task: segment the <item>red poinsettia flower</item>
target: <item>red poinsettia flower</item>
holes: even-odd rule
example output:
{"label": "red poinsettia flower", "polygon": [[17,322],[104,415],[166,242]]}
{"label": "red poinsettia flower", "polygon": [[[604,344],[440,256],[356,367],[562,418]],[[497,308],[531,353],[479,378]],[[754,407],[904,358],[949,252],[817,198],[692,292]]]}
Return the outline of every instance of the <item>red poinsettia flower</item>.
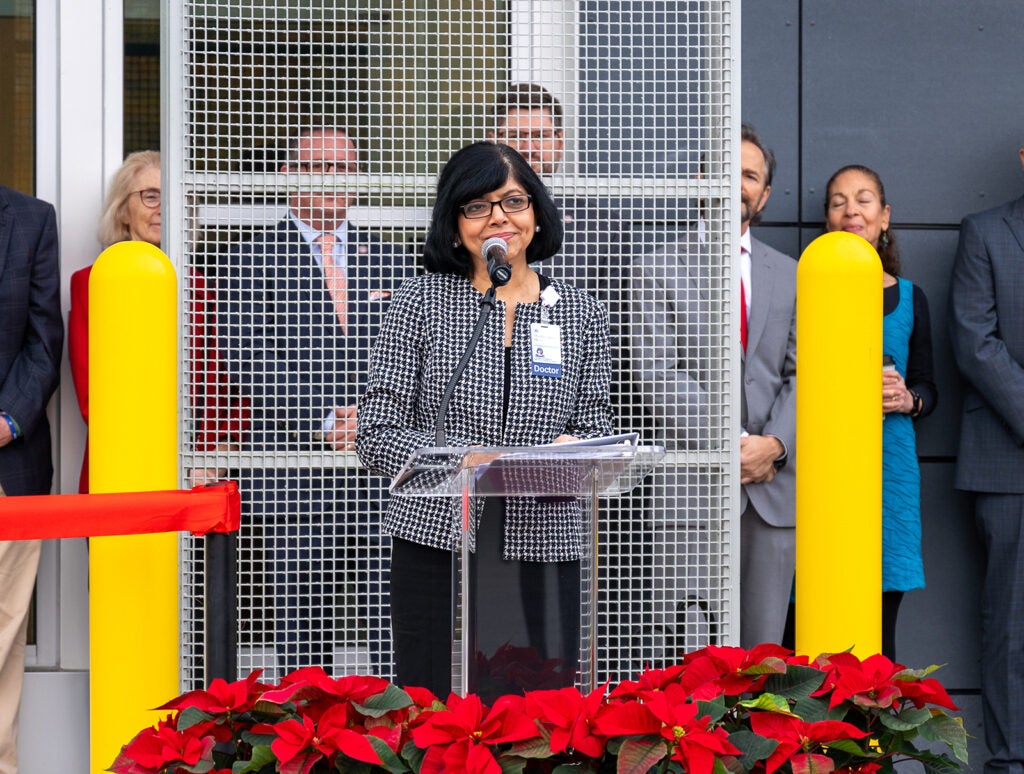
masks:
{"label": "red poinsettia flower", "polygon": [[110,770],[124,774],[157,774],[176,764],[191,768],[196,766],[202,760],[212,762],[212,751],[216,740],[210,737],[200,737],[187,731],[181,732],[164,723],[158,728],[144,730],[125,746]]}
{"label": "red poinsettia flower", "polygon": [[276,723],[256,724],[253,728],[253,733],[271,735],[276,737],[271,743],[270,747],[278,761],[278,770],[284,774],[307,774],[315,764],[335,751],[334,747],[318,737],[313,720],[308,716],[302,716],[301,719],[289,719]]}
{"label": "red poinsettia flower", "polygon": [[679,679],[685,668],[683,665],[674,665],[663,669],[649,669],[642,672],[636,681],[624,680],[609,694],[609,699],[616,700],[627,700],[636,699],[648,693],[662,691],[670,684],[678,683]]}
{"label": "red poinsettia flower", "polygon": [[543,659],[536,647],[516,646],[506,643],[497,648],[493,654],[477,653],[476,664],[478,685],[493,684],[507,686],[518,693],[532,690],[553,689],[566,685],[567,678],[561,659]]}
{"label": "red poinsettia flower", "polygon": [[[525,713],[523,696],[502,696],[488,712],[479,698],[472,694],[462,699],[453,694],[449,697],[448,710],[428,711],[419,716],[420,723],[411,731],[414,743],[422,749],[427,749],[421,769],[421,774],[438,774],[445,771],[488,772],[500,772],[500,768],[493,756],[490,746],[540,737],[539,731],[534,721]],[[473,768],[461,768],[471,763]]]}
{"label": "red poinsettia flower", "polygon": [[595,730],[606,737],[619,736],[639,736],[659,734],[663,723],[650,711],[649,705],[634,699],[607,705],[597,718],[595,724]]}
{"label": "red poinsettia flower", "polygon": [[603,702],[607,684],[592,691],[585,698],[575,687],[568,687],[557,690],[535,691],[526,695],[526,710],[529,715],[537,718],[551,733],[549,745],[552,753],[561,753],[570,748],[592,758],[599,758],[604,752],[607,738],[594,730],[594,724]]}
{"label": "red poinsettia flower", "polygon": [[350,724],[346,705],[334,705],[325,711],[316,724],[316,746],[320,751],[329,754],[337,752],[351,759],[378,765],[381,763],[380,758],[366,737],[366,731],[357,725]]}
{"label": "red poinsettia flower", "polygon": [[674,684],[666,687],[666,691],[649,694],[642,702],[634,701],[608,705],[598,718],[596,724],[598,732],[610,736],[629,736],[658,735],[666,741],[670,756],[683,765],[688,774],[711,774],[717,755],[740,755],[742,753],[728,741],[725,729],[709,727],[709,717],[698,717],[698,705],[688,702],[685,688]]}
{"label": "red poinsettia flower", "polygon": [[681,679],[681,683],[695,700],[708,700],[720,695],[736,696],[760,688],[769,675],[785,673],[790,651],[777,645],[765,643],[748,650],[739,647],[709,646],[687,655],[684,659],[685,672]]}
{"label": "red poinsettia flower", "polygon": [[[895,675],[904,669],[879,653],[861,661],[851,653],[837,653],[827,657],[826,663],[833,673],[825,683],[831,687],[830,709],[849,699],[856,705],[867,708],[889,708],[901,695],[901,688],[894,679]],[[824,692],[824,687],[816,695]]]}
{"label": "red poinsettia flower", "polygon": [[228,683],[220,678],[214,679],[206,690],[197,690],[188,692],[157,708],[180,710],[191,707],[216,715],[225,714],[238,714],[250,710],[262,693],[271,687],[257,682],[262,670],[254,670],[244,680]]}
{"label": "red poinsettia flower", "polygon": [[398,753],[404,745],[404,735],[402,726],[398,725],[394,725],[374,724],[368,723],[366,727],[366,735],[374,737],[383,741],[393,752]]}
{"label": "red poinsettia flower", "polygon": [[919,673],[912,670],[904,669],[895,675],[894,679],[902,695],[912,701],[917,708],[921,708],[930,703],[955,711],[959,709],[954,703],[944,688],[936,679],[923,677]]}
{"label": "red poinsettia flower", "polygon": [[738,755],[742,752],[731,744],[724,729],[716,727],[709,729],[709,717],[698,717],[698,705],[686,701],[686,691],[680,686],[670,686],[665,692],[648,698],[647,705],[652,713],[662,722],[661,736],[669,742],[673,759],[681,763],[689,774],[712,774],[717,755]]}
{"label": "red poinsettia flower", "polygon": [[874,774],[883,768],[879,763],[872,761],[865,761],[851,766],[847,766],[840,769],[836,770],[836,774]]}
{"label": "red poinsettia flower", "polygon": [[320,667],[305,667],[294,671],[285,677],[278,688],[270,690],[262,694],[261,699],[276,704],[307,702],[311,703],[329,696],[333,700],[361,702],[384,691],[389,685],[388,681],[380,677],[355,675],[342,677],[337,679],[331,677]]}
{"label": "red poinsettia flower", "polygon": [[819,751],[823,745],[846,739],[856,740],[866,737],[868,733],[842,721],[829,721],[807,722],[794,716],[770,712],[755,712],[750,714],[751,729],[758,735],[777,741],[778,745],[771,755],[765,760],[765,774],[771,774],[799,751],[806,753]]}
{"label": "red poinsettia flower", "polygon": [[428,689],[422,687],[412,686],[406,686],[402,688],[411,698],[415,706],[424,709],[431,709],[435,704],[440,703],[440,699]]}

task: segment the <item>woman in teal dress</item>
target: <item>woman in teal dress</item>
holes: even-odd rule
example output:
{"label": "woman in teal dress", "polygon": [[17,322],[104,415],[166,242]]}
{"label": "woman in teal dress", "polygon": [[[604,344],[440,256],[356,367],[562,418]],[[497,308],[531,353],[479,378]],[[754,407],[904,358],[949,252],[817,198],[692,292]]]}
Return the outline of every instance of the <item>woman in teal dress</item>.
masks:
{"label": "woman in teal dress", "polygon": [[898,249],[889,228],[890,210],[879,174],[866,167],[853,164],[839,169],[828,181],[825,204],[826,231],[846,231],[863,237],[878,250],[883,269],[883,347],[884,361],[882,377],[883,447],[883,547],[882,652],[895,661],[895,632],[898,609],[904,593],[925,586],[921,546],[920,473],[917,457],[914,421],[932,412],[938,399],[933,377],[932,341],[927,300],[922,290],[901,276]]}

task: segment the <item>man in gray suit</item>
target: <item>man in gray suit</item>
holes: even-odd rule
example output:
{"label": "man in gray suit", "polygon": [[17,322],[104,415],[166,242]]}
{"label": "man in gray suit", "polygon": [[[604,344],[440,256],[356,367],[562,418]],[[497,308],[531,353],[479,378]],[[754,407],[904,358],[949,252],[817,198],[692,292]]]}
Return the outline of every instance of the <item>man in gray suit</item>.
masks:
{"label": "man in gray suit", "polygon": [[[982,590],[982,696],[986,740],[991,756],[985,767],[986,774],[1024,771],[1024,596],[1024,328],[1024,197],[995,208],[963,219],[950,288],[950,329],[955,358],[966,383],[955,485],[960,489],[974,493],[975,521],[986,551],[986,567]],[[1018,153],[1024,166],[1024,147]]]}
{"label": "man in gray suit", "polygon": [[[741,339],[743,374],[740,411],[743,431],[740,441],[741,511],[741,640],[744,646],[781,641],[791,592],[795,559],[795,312],[796,262],[751,237],[749,227],[768,201],[775,161],[751,127],[743,126],[741,154],[741,253],[738,263],[742,280]],[[722,250],[699,230],[684,234],[680,241],[643,258],[641,271],[634,276],[634,310],[640,317],[639,335],[634,335],[634,355],[640,368],[645,404],[654,409],[659,438],[671,450],[716,450],[730,406],[720,405],[719,392],[707,390],[710,382],[726,378],[727,363],[717,344],[715,330],[720,321],[712,279],[721,275]],[[689,537],[665,542],[691,546],[687,553],[675,555],[677,583],[666,595],[666,617],[699,578],[700,584],[712,581],[703,552],[722,538],[708,533],[711,506],[725,496],[717,466],[666,473],[656,502],[667,535],[674,529],[688,530]]]}

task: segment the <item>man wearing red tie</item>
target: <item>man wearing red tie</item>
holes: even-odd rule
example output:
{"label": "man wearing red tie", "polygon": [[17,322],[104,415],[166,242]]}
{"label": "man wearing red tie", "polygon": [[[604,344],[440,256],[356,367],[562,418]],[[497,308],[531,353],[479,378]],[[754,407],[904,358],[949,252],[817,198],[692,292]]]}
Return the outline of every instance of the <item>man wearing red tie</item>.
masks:
{"label": "man wearing red tie", "polygon": [[795,477],[794,472],[796,359],[795,332],[796,261],[753,238],[749,228],[769,199],[775,160],[751,126],[742,126],[741,167],[741,344],[744,353],[741,416],[743,431],[740,443],[741,509],[741,643],[746,648],[762,642],[781,642],[792,585],[795,560]]}
{"label": "man wearing red tie", "polygon": [[[370,351],[393,292],[414,266],[404,253],[348,221],[348,210],[354,199],[345,179],[361,172],[358,150],[349,132],[338,127],[311,127],[293,138],[280,171],[294,177],[286,217],[233,250],[219,279],[221,344],[229,376],[252,405],[252,422],[247,437],[228,440],[232,447],[257,455],[237,474],[243,496],[243,521],[256,526],[255,550],[261,545],[274,606],[274,641],[279,666],[286,671],[315,664],[331,669],[367,671],[367,663],[334,664],[337,651],[369,646],[375,667],[384,667],[386,619],[367,620],[366,596],[382,594],[383,578],[367,564],[379,551],[378,522],[386,495],[384,482],[359,469],[353,453],[350,464],[340,464],[328,453],[352,451],[355,434],[357,401],[366,380]],[[349,610],[349,625],[335,626],[335,613]]]}
{"label": "man wearing red tie", "polygon": [[[742,127],[740,250],[735,264],[741,277],[741,303],[736,328],[742,356],[740,467],[741,486],[740,631],[742,645],[782,641],[792,584],[795,559],[795,309],[796,261],[752,238],[749,227],[768,201],[775,161],[751,127]],[[721,293],[723,251],[721,239],[699,227],[682,233],[675,241],[638,259],[641,270],[632,276],[633,326],[632,343],[644,404],[651,410],[655,425],[655,441],[670,450],[713,450],[726,432],[724,418],[735,415],[735,407],[723,405],[723,390],[709,387],[724,378],[722,353],[711,333],[722,326],[717,298]],[[667,570],[660,613],[665,631],[675,630],[675,648],[696,646],[689,631],[682,636],[686,610],[708,593],[716,594],[716,576],[707,562],[720,499],[715,471],[692,464],[665,471],[655,493],[658,543],[664,547]]]}

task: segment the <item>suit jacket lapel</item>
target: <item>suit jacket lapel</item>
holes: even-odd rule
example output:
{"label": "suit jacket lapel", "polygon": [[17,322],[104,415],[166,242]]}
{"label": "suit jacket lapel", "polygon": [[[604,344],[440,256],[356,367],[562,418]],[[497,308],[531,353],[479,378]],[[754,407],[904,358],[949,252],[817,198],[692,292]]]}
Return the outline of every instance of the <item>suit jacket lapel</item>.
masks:
{"label": "suit jacket lapel", "polygon": [[1011,231],[1014,235],[1022,251],[1024,251],[1024,196],[1015,202],[1012,209],[1011,214],[1004,219]]}
{"label": "suit jacket lapel", "polygon": [[752,240],[751,247],[751,297],[750,312],[748,316],[748,334],[747,353],[753,353],[756,349],[760,338],[765,330],[774,290],[775,274],[770,257],[762,250],[760,245],[756,240]]}

